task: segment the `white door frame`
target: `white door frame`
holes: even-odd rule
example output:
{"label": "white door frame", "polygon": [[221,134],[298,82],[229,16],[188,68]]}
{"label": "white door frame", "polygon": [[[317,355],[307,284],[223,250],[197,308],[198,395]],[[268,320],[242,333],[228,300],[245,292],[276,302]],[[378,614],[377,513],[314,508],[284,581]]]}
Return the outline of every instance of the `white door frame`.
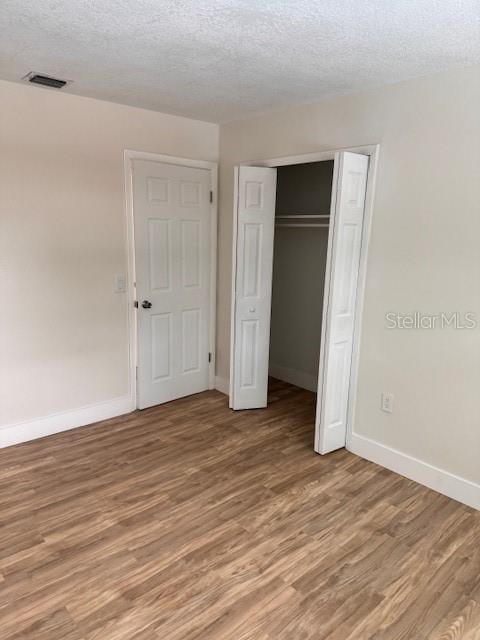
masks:
{"label": "white door frame", "polygon": [[[239,163],[241,165],[254,166],[275,167],[309,163],[323,161],[334,160],[336,152],[347,151],[366,155],[370,157],[368,173],[361,250],[355,311],[354,334],[349,397],[347,411],[347,424],[346,447],[350,448],[355,417],[357,394],[360,351],[360,342],[363,314],[368,254],[371,232],[376,178],[380,148],[379,144],[366,145],[315,152],[304,154],[273,158],[256,161],[247,161]],[[235,185],[234,226],[232,266],[235,271],[237,211],[237,194]],[[233,274],[232,279],[232,301],[234,301],[235,285],[235,279]],[[233,342],[233,334],[230,341]]]}
{"label": "white door frame", "polygon": [[209,351],[212,355],[209,365],[209,389],[215,388],[216,320],[217,245],[217,238],[218,166],[216,162],[205,161],[126,149],[124,155],[125,207],[126,223],[128,322],[129,344],[129,377],[128,384],[133,410],[137,408],[137,390],[136,379],[137,357],[137,311],[134,305],[136,298],[135,248],[134,239],[133,176],[133,160],[146,160],[166,164],[210,170],[212,201],[210,205],[211,225],[210,250],[211,257],[210,270],[210,315],[209,338]]}

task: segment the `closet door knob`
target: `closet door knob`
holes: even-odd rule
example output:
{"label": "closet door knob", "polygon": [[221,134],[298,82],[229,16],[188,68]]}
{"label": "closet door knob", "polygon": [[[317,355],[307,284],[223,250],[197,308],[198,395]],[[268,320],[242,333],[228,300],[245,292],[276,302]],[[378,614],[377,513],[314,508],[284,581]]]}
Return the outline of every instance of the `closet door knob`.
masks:
{"label": "closet door knob", "polygon": [[249,310],[250,313],[255,313],[256,309],[255,307],[250,307]]}

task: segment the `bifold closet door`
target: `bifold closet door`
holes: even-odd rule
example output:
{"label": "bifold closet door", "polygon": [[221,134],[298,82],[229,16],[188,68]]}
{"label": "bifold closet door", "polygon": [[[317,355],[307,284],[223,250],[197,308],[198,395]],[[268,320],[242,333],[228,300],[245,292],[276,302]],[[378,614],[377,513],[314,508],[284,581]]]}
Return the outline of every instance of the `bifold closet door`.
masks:
{"label": "bifold closet door", "polygon": [[324,298],[324,309],[319,374],[315,444],[315,450],[319,453],[326,453],[345,446],[354,336],[357,288],[361,251],[369,156],[348,152],[338,152],[335,157],[334,180],[332,194],[331,224]]}
{"label": "bifold closet door", "polygon": [[234,209],[236,216],[234,223],[234,256],[232,298],[231,357],[230,374],[230,407],[234,409],[253,409],[267,406],[269,352],[274,228],[276,187],[276,170],[271,168],[242,166],[235,170],[235,196]]}

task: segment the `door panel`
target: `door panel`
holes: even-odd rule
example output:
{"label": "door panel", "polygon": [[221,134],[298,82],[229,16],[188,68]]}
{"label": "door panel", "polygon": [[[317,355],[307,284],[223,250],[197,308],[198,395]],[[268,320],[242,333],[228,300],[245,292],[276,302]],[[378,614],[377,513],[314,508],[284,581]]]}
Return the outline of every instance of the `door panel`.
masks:
{"label": "door panel", "polygon": [[183,220],[182,223],[182,283],[184,287],[200,287],[201,270],[200,255],[201,248],[200,244],[201,230],[199,221],[193,220]]}
{"label": "door panel", "polygon": [[259,320],[242,320],[241,325],[241,336],[240,338],[242,347],[241,356],[240,389],[250,389],[255,388],[256,384],[257,352],[257,339]]}
{"label": "door panel", "polygon": [[336,185],[332,206],[330,237],[330,254],[325,282],[324,311],[319,377],[315,446],[316,452],[325,453],[345,446],[355,321],[358,275],[360,261],[369,156],[347,152],[336,153],[335,162]]}
{"label": "door panel", "polygon": [[151,327],[152,351],[157,355],[152,360],[152,380],[157,381],[162,379],[171,378],[172,373],[171,368],[172,341],[171,318],[171,313],[164,313],[160,314],[151,314]]}
{"label": "door panel", "polygon": [[[138,332],[138,373],[137,378],[138,406],[144,408],[207,389],[209,385],[209,364],[208,360],[210,312],[210,175],[209,170],[192,168],[136,159],[133,163],[133,193],[137,297],[140,303],[137,316]],[[151,308],[142,308],[143,300],[151,302]]]}
{"label": "door panel", "polygon": [[243,269],[243,298],[252,298],[259,297],[260,293],[260,284],[262,264],[261,245],[262,237],[261,239],[262,224],[253,223],[246,223],[244,227],[244,246]]}
{"label": "door panel", "polygon": [[242,166],[237,170],[236,234],[234,283],[232,299],[232,316],[231,383],[230,406],[235,409],[261,408],[267,406],[269,348],[274,225],[276,186],[276,170],[271,168]]}
{"label": "door panel", "polygon": [[200,367],[201,361],[201,315],[199,309],[183,310],[182,319],[182,353],[183,373],[198,371]]}
{"label": "door panel", "polygon": [[150,284],[151,289],[155,291],[167,290],[171,288],[171,257],[172,253],[171,248],[171,220],[148,219],[148,224],[149,262]]}

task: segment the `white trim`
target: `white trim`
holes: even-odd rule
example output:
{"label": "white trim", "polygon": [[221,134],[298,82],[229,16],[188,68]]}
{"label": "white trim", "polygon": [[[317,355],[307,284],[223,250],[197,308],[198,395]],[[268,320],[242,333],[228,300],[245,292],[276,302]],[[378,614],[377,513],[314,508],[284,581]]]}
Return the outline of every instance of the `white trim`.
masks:
{"label": "white trim", "polygon": [[287,166],[332,160],[335,158],[335,153],[345,151],[372,156],[378,148],[379,144],[370,144],[353,147],[348,147],[297,155],[288,156],[266,159],[254,162],[250,161],[246,161],[239,163],[239,165],[271,167]]}
{"label": "white trim", "polygon": [[355,433],[351,433],[347,447],[349,451],[430,488],[431,489],[480,511],[480,485],[392,448]]}
{"label": "white trim", "polygon": [[210,254],[210,321],[209,344],[209,351],[211,354],[211,360],[209,370],[209,389],[214,389],[216,382],[215,374],[216,366],[216,315],[217,311],[216,307],[217,299],[217,270],[218,250],[217,246],[218,240],[218,165],[215,163],[209,163],[211,176],[211,190],[213,195],[210,209],[211,211],[211,231]]}
{"label": "white trim", "polygon": [[162,154],[126,149],[124,151],[125,157],[131,160],[146,160],[168,164],[186,166],[186,167],[213,170],[217,170],[218,162],[199,160],[188,158],[174,156],[166,154]]}
{"label": "white trim", "polygon": [[40,438],[64,431],[84,426],[121,415],[129,413],[134,410],[135,406],[130,396],[125,396],[81,407],[71,411],[62,412],[39,418],[0,427],[0,448],[2,448]]}
{"label": "white trim", "polygon": [[213,196],[210,208],[211,214],[211,223],[210,310],[209,351],[212,355],[209,367],[209,389],[215,389],[216,331],[217,260],[218,191],[218,163],[200,160],[126,149],[124,153],[125,208],[126,222],[126,236],[128,269],[127,276],[128,287],[127,291],[128,309],[129,344],[129,389],[135,408],[137,404],[136,374],[137,358],[137,334],[136,311],[133,303],[136,299],[135,278],[135,257],[133,203],[132,160],[145,160],[193,168],[208,169],[211,177],[210,183]]}
{"label": "white trim", "polygon": [[230,343],[230,360],[229,383],[229,408],[233,408],[234,384],[234,375],[235,369],[234,365],[235,353],[235,323],[236,301],[236,281],[237,259],[238,227],[238,195],[239,169],[236,165],[234,168],[233,219],[232,250],[231,294]]}
{"label": "white trim", "polygon": [[313,374],[287,367],[282,366],[274,363],[269,363],[269,375],[272,377],[309,391],[316,393],[317,391],[317,376]]}
{"label": "white trim", "polygon": [[224,394],[228,396],[229,394],[229,381],[228,379],[223,377],[217,376],[215,379],[215,389]]}
{"label": "white trim", "polygon": [[137,317],[134,302],[136,299],[136,285],[134,238],[133,197],[133,177],[131,169],[131,162],[132,158],[128,151],[124,151],[124,168],[125,202],[126,230],[125,238],[127,255],[127,321],[129,346],[128,347],[128,386],[130,395],[134,407],[136,407],[136,377],[137,355]]}

